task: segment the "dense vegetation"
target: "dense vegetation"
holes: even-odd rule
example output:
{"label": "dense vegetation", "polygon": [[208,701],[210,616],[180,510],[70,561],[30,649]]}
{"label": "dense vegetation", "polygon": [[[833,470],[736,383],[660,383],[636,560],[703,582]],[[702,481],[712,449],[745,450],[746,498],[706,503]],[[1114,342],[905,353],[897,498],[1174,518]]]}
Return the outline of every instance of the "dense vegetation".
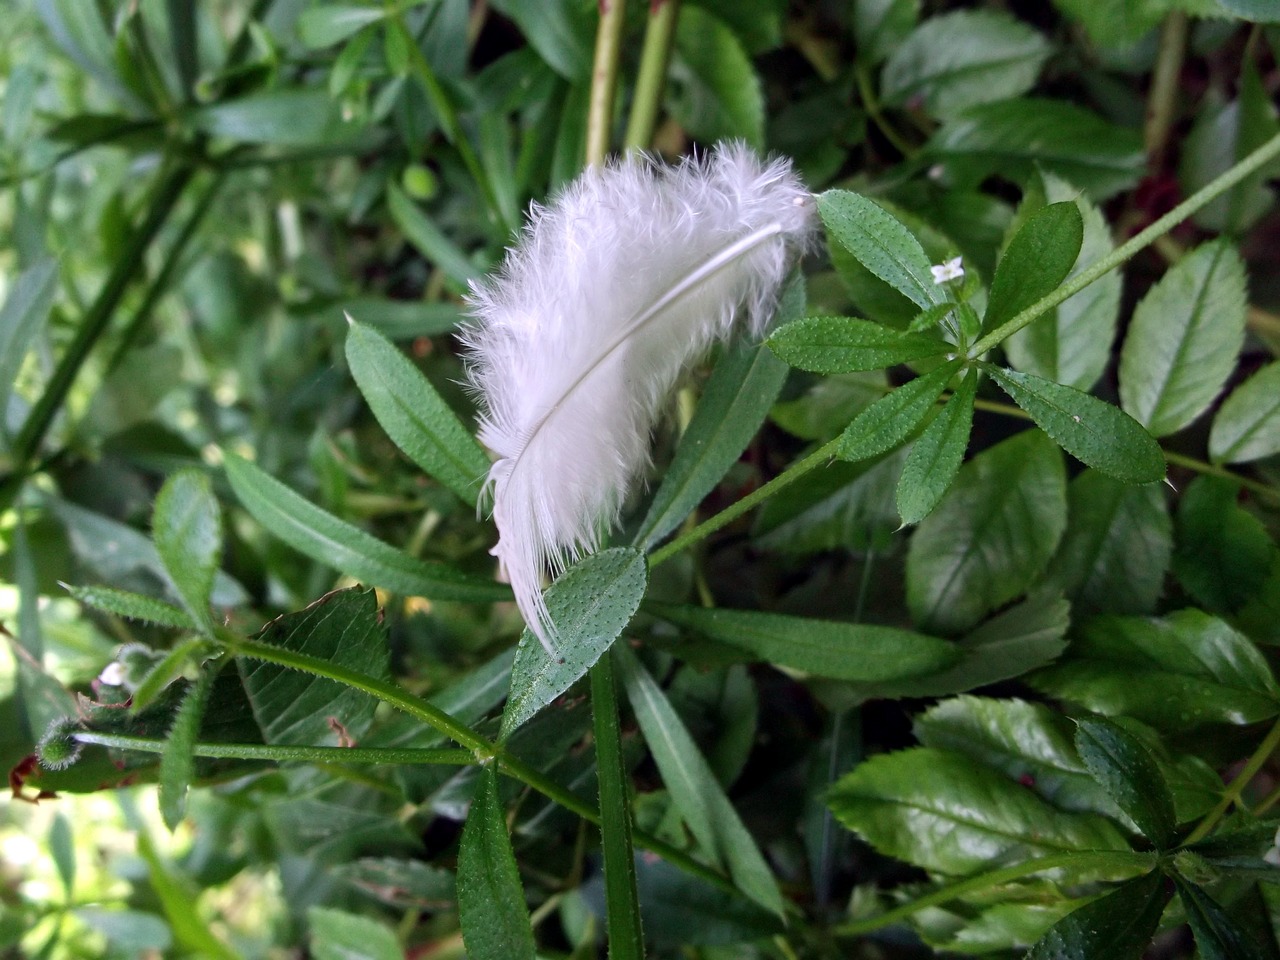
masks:
{"label": "dense vegetation", "polygon": [[[1280,177],[1280,10],[1274,0],[693,0],[595,4],[586,0],[17,0],[0,24],[0,466],[0,736],[14,797],[0,812],[0,950],[12,957],[599,957],[745,958],[979,956],[1276,958],[1280,747],[1280,221],[1273,182]],[[565,657],[549,658],[523,624],[488,550],[496,538],[478,482],[487,467],[456,338],[468,286],[497,267],[526,214],[609,152],[648,148],[669,161],[728,139],[790,158],[816,199],[822,237],[785,286],[768,340],[740,337],[696,365],[653,436],[654,465],[609,541],[547,591]]]}

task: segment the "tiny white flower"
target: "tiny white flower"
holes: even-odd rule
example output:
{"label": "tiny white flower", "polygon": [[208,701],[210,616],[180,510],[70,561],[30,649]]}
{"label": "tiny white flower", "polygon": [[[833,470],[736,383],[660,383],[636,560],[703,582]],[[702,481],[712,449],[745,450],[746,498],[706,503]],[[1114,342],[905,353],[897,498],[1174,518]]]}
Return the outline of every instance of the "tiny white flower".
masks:
{"label": "tiny white flower", "polygon": [[938,285],[953,280],[962,279],[965,273],[962,263],[962,257],[957,257],[938,265],[934,265],[930,267],[934,283]]}
{"label": "tiny white flower", "polygon": [[97,678],[102,683],[109,686],[121,686],[124,684],[125,674],[123,665],[119,661],[114,661],[106,665]]}

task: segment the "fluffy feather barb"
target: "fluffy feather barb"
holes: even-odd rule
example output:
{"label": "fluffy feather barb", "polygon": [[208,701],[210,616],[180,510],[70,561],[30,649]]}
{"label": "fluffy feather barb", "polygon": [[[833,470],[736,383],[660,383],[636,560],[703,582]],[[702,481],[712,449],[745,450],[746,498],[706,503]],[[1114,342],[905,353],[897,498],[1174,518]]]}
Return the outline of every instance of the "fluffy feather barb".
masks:
{"label": "fluffy feather barb", "polygon": [[743,145],[726,145],[705,157],[666,168],[644,158],[629,158],[586,172],[547,207],[535,206],[517,246],[510,250],[497,276],[473,290],[470,302],[475,321],[463,331],[470,380],[481,399],[480,439],[498,456],[487,478],[500,539],[493,552],[503,564],[526,622],[551,653],[555,634],[540,592],[543,573],[559,574],[569,563],[595,550],[606,527],[616,521],[628,489],[647,464],[650,431],[663,402],[685,366],[733,329],[736,317],[744,316],[755,336],[763,332],[794,251],[807,242],[813,218],[812,199],[784,160],[764,163]]}

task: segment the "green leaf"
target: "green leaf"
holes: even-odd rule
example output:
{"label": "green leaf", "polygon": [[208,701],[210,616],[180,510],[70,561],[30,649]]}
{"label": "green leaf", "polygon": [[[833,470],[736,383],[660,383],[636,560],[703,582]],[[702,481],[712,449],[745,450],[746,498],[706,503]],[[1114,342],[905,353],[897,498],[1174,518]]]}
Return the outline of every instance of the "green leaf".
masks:
{"label": "green leaf", "polygon": [[676,59],[672,66],[668,107],[672,115],[689,134],[705,143],[738,137],[759,150],[764,144],[764,99],[760,81],[750,58],[733,32],[722,21],[699,7],[689,5],[680,9],[675,40]]}
{"label": "green leaf", "polygon": [[74,916],[88,928],[102,935],[118,955],[135,956],[145,956],[150,953],[167,951],[171,948],[174,938],[168,924],[160,917],[152,913],[134,910],[81,907],[73,911]]}
{"label": "green leaf", "polygon": [[1260,519],[1238,506],[1239,484],[1221,477],[1199,476],[1187,487],[1180,501],[1176,524],[1176,547],[1173,557],[1174,573],[1186,591],[1208,610],[1226,614],[1234,613],[1263,591],[1277,550]]}
{"label": "green leaf", "polygon": [[1267,23],[1280,22],[1280,12],[1270,0],[1218,0],[1221,6],[1237,16],[1253,21]]}
{"label": "green leaf", "polygon": [[1263,657],[1250,641],[1225,623],[1198,610],[1185,609],[1163,618],[1099,617],[1087,622],[1071,645],[1068,658],[1031,676],[1030,680],[1036,689],[1108,716],[1129,716],[1164,730],[1181,731],[1208,723],[1252,724],[1273,717],[1280,712],[1280,692]]}
{"label": "green leaf", "polygon": [[166,602],[134,593],[101,586],[81,587],[66,584],[66,589],[77,601],[99,610],[127,618],[176,629],[196,630],[196,623],[186,612]]}
{"label": "green leaf", "polygon": [[647,564],[643,555],[633,549],[620,547],[593,554],[573,566],[553,583],[543,596],[557,635],[553,639],[560,658],[550,656],[527,627],[521,637],[512,670],[510,692],[502,720],[500,739],[506,739],[514,730],[575,683],[606,652],[628,624],[643,598],[647,585]]}
{"label": "green leaf", "polygon": [[312,504],[246,460],[229,453],[225,457],[226,475],[237,497],[254,518],[276,536],[314,560],[367,583],[405,594],[425,596],[433,599],[484,602],[507,599],[510,591],[501,585],[462,573],[444,564],[422,561],[394,548]]}
{"label": "green leaf", "polygon": [[[265,741],[272,744],[321,745],[357,741],[368,729],[378,702],[369,695],[323,677],[306,674],[268,663],[241,659],[237,660],[244,686]],[[262,642],[329,662],[379,679],[390,676],[386,634],[373,590],[348,589],[329,594],[303,610],[272,620],[256,638]]]}
{"label": "green leaf", "polygon": [[820,378],[806,393],[797,399],[780,402],[773,407],[771,417],[776,424],[792,435],[807,440],[828,441],[841,432],[855,415],[886,394],[888,386],[884,372],[832,375]]}
{"label": "green leaf", "polygon": [[311,931],[310,954],[317,960],[403,960],[404,952],[395,935],[389,928],[367,917],[330,908],[310,907],[307,916]]}
{"label": "green leaf", "polygon": [[971,696],[949,698],[916,717],[913,731],[923,746],[956,752],[970,758],[974,763],[995,769],[1027,787],[1058,809],[1076,812],[1094,812],[1115,818],[1123,815],[1090,773],[1075,746],[1071,722],[1064,716],[1043,705],[1016,699],[999,699]]}
{"label": "green leaf", "polygon": [[982,616],[1023,593],[1043,572],[1066,525],[1065,475],[1061,456],[1052,443],[1039,431],[1026,431],[978,454],[960,469],[956,481],[937,509],[921,523],[910,540],[907,562],[907,600],[915,621],[930,632],[959,632],[974,626]]}
{"label": "green leaf", "polygon": [[0,430],[4,429],[4,413],[7,409],[10,392],[31,344],[50,311],[58,286],[58,267],[56,259],[48,258],[39,261],[26,269],[14,279],[0,313]]}
{"label": "green leaf", "polygon": [[346,343],[346,354],[352,374],[375,416],[391,438],[418,466],[453,490],[466,503],[474,507],[483,479],[488,471],[489,461],[483,450],[419,370],[386,338],[372,329],[352,321]]}
{"label": "green leaf", "polygon": [[859,0],[852,8],[853,29],[857,44],[858,60],[872,66],[882,61],[907,38],[917,21],[920,4],[919,0]]}
{"label": "green leaf", "polygon": [[948,489],[961,465],[971,431],[978,376],[975,372],[964,377],[948,402],[912,446],[896,490],[896,505],[904,525],[917,524],[932,512]]}
{"label": "green leaf", "polygon": [[1086,718],[1078,721],[1075,739],[1076,749],[1094,778],[1158,850],[1168,850],[1175,842],[1176,817],[1172,796],[1156,759],[1142,742],[1125,728],[1103,718]]}
{"label": "green leaf", "polygon": [[304,46],[310,49],[320,49],[331,46],[354,34],[366,26],[384,19],[387,14],[385,9],[347,4],[331,4],[303,10],[298,16],[296,23],[297,32]]}
{"label": "green leaf", "polygon": [[1098,201],[1136,184],[1145,169],[1145,157],[1139,132],[1107,122],[1094,113],[1061,100],[1025,97],[975,106],[946,121],[926,146],[926,158],[939,163],[947,185],[958,190],[975,187],[991,174],[1022,181],[1043,169],[1077,185]]}
{"label": "green leaf", "polygon": [[1104,896],[1076,910],[1055,924],[1028,952],[1025,960],[1141,960],[1155,933],[1169,895],[1164,889],[1164,878],[1160,871],[1154,871],[1120,885]]}
{"label": "green leaf", "polygon": [[837,454],[842,460],[853,461],[867,459],[884,453],[898,446],[914,431],[937,401],[954,375],[962,368],[964,361],[958,359],[947,362],[931,372],[898,387],[859,414],[841,434]]}
{"label": "green leaf", "polygon": [[[1119,314],[1122,280],[1121,272],[1113,271],[1088,286],[1048,313],[1012,335],[1002,344],[1011,365],[1016,369],[1087,392],[1095,384],[1109,362]],[[1110,228],[1098,207],[1080,194],[1079,189],[1055,176],[1044,175],[1045,198],[1050,202],[1074,201],[1082,217],[1083,233],[1081,249],[1067,280],[1111,253],[1113,249]]]}
{"label": "green leaf", "polygon": [[1045,206],[1027,219],[1009,242],[997,266],[990,290],[983,326],[985,330],[994,330],[1060,286],[1077,261],[1083,243],[1083,220],[1075,203],[1064,201]]}
{"label": "green leaf", "polygon": [[1237,925],[1220,905],[1200,886],[1176,875],[1173,880],[1202,957],[1206,960],[1255,960],[1265,955],[1262,947],[1254,941],[1252,934]]}
{"label": "green leaf", "polygon": [[293,87],[258,93],[197,108],[188,115],[196,130],[211,137],[224,138],[242,143],[292,147],[312,147],[352,141],[362,130],[362,125],[344,117],[339,103],[328,96],[324,89]]}
{"label": "green leaf", "polygon": [[873,201],[858,194],[842,190],[830,190],[818,196],[818,210],[830,239],[841,245],[872,273],[923,309],[946,302],[947,298],[942,287],[933,281],[929,262],[919,242],[901,222]]}
{"label": "green leaf", "polygon": [[457,887],[459,917],[467,954],[473,960],[535,960],[536,949],[519,874],[507,830],[503,810],[498,796],[496,767],[492,763],[482,770],[466,821],[458,854]]}
{"label": "green leaf", "polygon": [[992,377],[1019,406],[1026,411],[1048,436],[1083,463],[1123,482],[1140,484],[1161,481],[1165,475],[1165,458],[1159,445],[1140,423],[1120,409],[1081,391],[1031,375],[989,365],[983,365]]}
{"label": "green leaf", "polygon": [[920,100],[933,117],[946,117],[977,104],[1017,97],[1030,90],[1051,50],[1043,35],[1027,24],[999,11],[956,11],[929,18],[916,28],[888,57],[881,79],[881,97],[887,106],[902,107]]}
{"label": "green leaf", "polygon": [[1215,416],[1209,439],[1209,455],[1217,463],[1240,463],[1259,459],[1280,452],[1280,361],[1265,366],[1234,390],[1222,405]]}
{"label": "green leaf", "polygon": [[828,795],[828,804],[838,820],[881,852],[942,875],[963,876],[989,869],[992,863],[1005,863],[1054,853],[1128,850],[1123,837],[1107,819],[1093,814],[1061,812],[1002,773],[974,764],[968,756],[929,748],[917,748],[871,757],[837,782]]}
{"label": "green leaf", "polygon": [[215,667],[203,668],[199,677],[189,688],[176,714],[159,763],[158,791],[160,811],[165,824],[171,831],[175,830],[185,816],[187,792],[195,773],[194,748],[199,734],[211,688],[218,672]]}
{"label": "green leaf", "polygon": [[1158,438],[1172,433],[1191,423],[1211,404],[1234,368],[1244,335],[1246,297],[1244,261],[1227,240],[1219,240],[1204,244],[1177,262],[1137,305],[1121,354],[1119,372],[1121,406]]}
{"label": "green leaf", "polygon": [[394,183],[388,183],[386,191],[388,209],[394,222],[408,240],[426,259],[443,273],[455,291],[464,292],[469,289],[470,282],[480,277],[482,271],[476,267],[449,237]]}
{"label": "green leaf", "polygon": [[1068,490],[1068,526],[1058,551],[1051,562],[1048,580],[1062,587],[1078,615],[1098,613],[1143,614],[1153,612],[1162,593],[1173,547],[1172,526],[1161,484],[1134,485],[1120,482],[1094,470],[1086,470],[1072,480]]}
{"label": "green leaf", "polygon": [[954,646],[942,640],[890,627],[828,621],[751,611],[655,604],[652,611],[663,619],[694,630],[703,636],[751,653],[753,658],[820,677],[863,682],[890,681],[946,668],[959,660]]}
{"label": "green leaf", "polygon": [[809,317],[786,325],[768,339],[768,346],[781,360],[798,369],[821,373],[863,372],[882,369],[925,357],[939,356],[955,348],[941,340],[917,334],[901,333],[874,322],[847,317]]}
{"label": "green leaf", "polygon": [[389,857],[363,857],[331,868],[332,875],[371,896],[398,908],[438,909],[456,903],[456,879],[453,872],[415,859],[401,859]]}
{"label": "green leaf", "polygon": [[65,895],[70,895],[74,886],[76,870],[76,860],[73,833],[70,822],[63,814],[59,813],[54,816],[49,829],[48,848]]}
{"label": "green leaf", "polygon": [[532,4],[517,0],[493,0],[492,6],[518,25],[521,35],[547,64],[567,80],[578,81],[586,79],[590,74],[592,50],[592,20],[583,5],[567,0],[553,0]]}
{"label": "green leaf", "polygon": [[210,598],[222,548],[222,527],[220,510],[207,475],[195,469],[187,469],[174,474],[165,482],[156,499],[152,523],[156,549],[187,611],[205,636],[212,636],[214,626],[210,611]]}
{"label": "green leaf", "polygon": [[630,651],[620,647],[617,663],[638,723],[673,802],[706,856],[719,866],[726,867],[733,882],[745,895],[779,917],[783,916],[784,904],[778,886],[754,839],[746,828],[681,720],[662,691]]}
{"label": "green leaf", "polygon": [[737,344],[726,349],[717,362],[695,410],[633,541],[639,550],[649,550],[676,528],[718,484],[742,453],[762,423],[787,376],[787,367],[761,345]]}
{"label": "green leaf", "polygon": [[146,863],[148,879],[169,923],[174,939],[191,953],[217,960],[240,960],[240,954],[226,946],[209,928],[197,906],[197,897],[188,878],[176,872],[156,851],[154,842],[147,831],[136,828],[138,856]]}
{"label": "green leaf", "polygon": [[758,515],[752,535],[760,548],[793,553],[810,553],[838,549],[861,551],[886,549],[900,525],[894,501],[894,490],[907,455],[907,449],[903,448],[880,459],[854,463],[834,462],[822,470],[812,472],[767,500]]}

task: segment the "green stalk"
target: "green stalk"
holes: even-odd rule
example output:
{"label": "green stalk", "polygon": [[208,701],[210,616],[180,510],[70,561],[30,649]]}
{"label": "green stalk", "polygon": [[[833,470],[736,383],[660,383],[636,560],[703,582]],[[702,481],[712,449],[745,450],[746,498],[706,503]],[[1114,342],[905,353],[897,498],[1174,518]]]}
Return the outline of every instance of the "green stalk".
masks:
{"label": "green stalk", "polygon": [[926,908],[941,905],[960,897],[1029,876],[1055,869],[1074,868],[1081,870],[1112,870],[1133,868],[1137,873],[1156,866],[1156,854],[1123,851],[1089,852],[1085,851],[1050,855],[981,874],[938,889],[915,900],[870,918],[850,922],[834,928],[835,934],[843,936],[860,936],[894,924]]}
{"label": "green stalk", "polygon": [[1185,54],[1188,25],[1187,13],[1179,10],[1168,14],[1161,30],[1158,53],[1147,103],[1147,114],[1144,129],[1144,139],[1150,170],[1157,171],[1162,170],[1170,133],[1178,107],[1179,80]]}
{"label": "green stalk", "polygon": [[143,221],[132,234],[94,301],[84,316],[76,333],[40,397],[26,419],[13,445],[14,474],[6,483],[20,482],[37,453],[56,415],[89,354],[106,330],[118,306],[134,277],[142,268],[147,251],[174,208],[194,173],[192,165],[184,163],[164,169],[157,179],[147,203],[147,212]]}
{"label": "green stalk", "polygon": [[[469,751],[453,748],[430,749],[291,746],[244,743],[197,743],[193,750],[193,756],[216,759],[265,760],[279,763],[298,762],[321,764],[439,764],[464,766],[475,760]],[[167,747],[167,741],[131,735],[116,735],[85,731],[73,733],[73,738],[81,743],[146,753],[162,754]]]}
{"label": "green stalk", "polygon": [[586,162],[589,167],[603,163],[608,154],[616,93],[622,30],[625,20],[625,0],[599,0],[600,18],[597,34],[587,121]]}
{"label": "green stalk", "polygon": [[1192,844],[1206,837],[1239,799],[1250,782],[1275,751],[1280,747],[1280,720],[1272,728],[1237,776],[1227,788],[1219,802],[1200,822],[1190,835],[1184,840],[1184,845]]}
{"label": "green stalk", "polygon": [[651,0],[649,14],[624,145],[629,150],[646,150],[651,146],[656,126],[672,50],[679,9],[679,0]]}
{"label": "green stalk", "polygon": [[969,351],[969,358],[977,358],[1041,316],[1128,260],[1196,212],[1280,155],[1280,133],[1252,153],[1109,254],[1063,285],[1025,309],[995,330],[980,339]]}

